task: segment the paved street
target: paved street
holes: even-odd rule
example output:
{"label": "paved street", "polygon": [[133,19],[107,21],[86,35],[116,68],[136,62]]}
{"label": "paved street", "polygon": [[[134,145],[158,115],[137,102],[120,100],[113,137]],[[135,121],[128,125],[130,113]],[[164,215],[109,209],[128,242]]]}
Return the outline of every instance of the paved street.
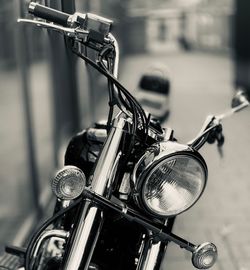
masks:
{"label": "paved street", "polygon": [[[216,270],[250,270],[250,215],[249,206],[250,184],[249,172],[250,150],[250,108],[224,121],[224,128],[225,142],[223,159],[219,156],[216,145],[207,145],[200,151],[207,163],[209,171],[209,177],[207,187],[202,197],[194,207],[177,218],[174,233],[196,244],[208,241],[214,242],[218,246],[219,258],[218,263],[211,269]],[[233,76],[233,66],[231,61],[225,56],[197,53],[172,53],[165,56],[159,55],[129,57],[126,61],[122,70],[121,79],[129,89],[135,89],[139,79],[144,70],[154,62],[167,64],[171,72],[173,82],[171,96],[171,114],[169,120],[166,124],[175,130],[175,135],[181,143],[191,139],[199,130],[206,115],[219,113],[229,109],[233,92],[232,88]],[[194,269],[191,262],[191,254],[171,243],[162,270],[187,270]]]}

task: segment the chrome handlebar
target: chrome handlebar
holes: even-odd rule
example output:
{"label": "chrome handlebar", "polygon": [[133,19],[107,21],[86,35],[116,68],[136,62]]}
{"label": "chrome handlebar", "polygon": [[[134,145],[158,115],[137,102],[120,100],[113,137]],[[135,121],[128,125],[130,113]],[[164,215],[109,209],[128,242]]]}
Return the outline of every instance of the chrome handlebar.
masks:
{"label": "chrome handlebar", "polygon": [[[20,23],[32,24],[37,26],[40,27],[52,30],[63,34],[68,37],[74,38],[75,40],[86,44],[89,40],[89,36],[90,32],[89,30],[85,30],[79,27],[73,27],[75,28],[67,27],[66,27],[49,22],[45,22],[41,20],[23,19],[18,19],[17,22]],[[103,39],[103,43],[105,44],[109,44],[114,43],[115,39],[110,33],[108,36]]]}
{"label": "chrome handlebar", "polygon": [[202,127],[200,131],[196,137],[192,140],[187,143],[188,145],[197,150],[199,150],[206,142],[206,136],[211,132],[221,125],[222,120],[223,120],[231,116],[235,113],[240,111],[248,107],[249,106],[249,102],[244,94],[244,92],[240,91],[238,92],[237,92],[233,100],[233,108],[232,108],[226,112],[218,115],[217,116],[209,115],[204,122]]}
{"label": "chrome handlebar", "polygon": [[[18,22],[33,25],[58,32],[68,37],[72,38],[77,42],[93,49],[100,51],[107,45],[108,46],[112,45],[114,49],[113,64],[113,68],[112,73],[115,78],[119,77],[118,76],[119,58],[119,47],[118,43],[116,39],[110,32],[112,21],[103,17],[90,13],[85,14],[76,12],[72,15],[65,13],[31,2],[29,6],[29,12],[35,16],[45,19],[49,19],[61,25],[50,22],[46,22],[40,19],[18,19]],[[130,113],[122,105],[122,110],[128,117],[132,117]],[[118,88],[114,85],[116,95],[116,99],[119,100]],[[77,45],[78,49],[80,47]]]}
{"label": "chrome handlebar", "polygon": [[[86,44],[90,41],[97,44],[96,48],[98,49],[101,45],[109,44],[115,41],[112,35],[110,37],[110,32],[113,21],[97,15],[90,13],[80,13],[68,14],[55,9],[50,8],[33,2],[31,2],[29,6],[29,13],[33,14],[37,18],[41,19],[18,19],[18,23],[23,23],[32,24],[44,28],[50,29],[61,33],[76,40]],[[40,20],[42,19],[48,20],[47,22]]]}

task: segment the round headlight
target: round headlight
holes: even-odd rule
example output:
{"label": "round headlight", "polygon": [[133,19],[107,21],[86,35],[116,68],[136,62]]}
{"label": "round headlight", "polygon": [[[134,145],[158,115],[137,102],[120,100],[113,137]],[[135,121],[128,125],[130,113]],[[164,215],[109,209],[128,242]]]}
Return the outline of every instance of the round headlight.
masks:
{"label": "round headlight", "polygon": [[205,162],[199,154],[193,151],[189,151],[187,149],[184,151],[179,151],[169,154],[169,152],[165,152],[165,154],[160,151],[153,158],[151,152],[151,162],[140,174],[137,187],[138,191],[140,204],[149,212],[154,215],[165,217],[176,215],[186,210],[194,204],[199,198],[205,188],[207,173]]}
{"label": "round headlight", "polygon": [[63,200],[71,200],[76,198],[81,195],[85,187],[86,182],[86,178],[84,173],[78,168],[74,166],[65,166],[64,168],[57,172],[56,177],[52,180],[51,184],[52,190],[57,197]]}

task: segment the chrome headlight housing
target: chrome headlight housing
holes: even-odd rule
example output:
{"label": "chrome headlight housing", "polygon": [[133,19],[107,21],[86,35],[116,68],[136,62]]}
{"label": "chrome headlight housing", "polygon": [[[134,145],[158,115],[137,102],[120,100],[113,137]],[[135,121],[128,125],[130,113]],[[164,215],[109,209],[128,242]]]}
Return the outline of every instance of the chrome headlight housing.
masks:
{"label": "chrome headlight housing", "polygon": [[133,180],[135,184],[135,197],[140,206],[146,210],[149,213],[158,217],[167,217],[177,215],[185,211],[193,205],[200,197],[205,187],[207,178],[207,168],[204,160],[198,152],[185,145],[170,141],[158,143],[149,148],[136,165],[133,174]]}

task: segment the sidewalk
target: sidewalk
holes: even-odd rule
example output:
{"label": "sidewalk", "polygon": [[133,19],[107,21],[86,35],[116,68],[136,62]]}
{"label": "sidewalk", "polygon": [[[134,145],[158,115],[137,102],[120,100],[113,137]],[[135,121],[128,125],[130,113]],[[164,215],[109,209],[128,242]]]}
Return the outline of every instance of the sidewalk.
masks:
{"label": "sidewalk", "polygon": [[[249,208],[250,182],[248,165],[250,161],[250,120],[250,111],[248,109],[228,119],[223,123],[225,139],[223,159],[219,156],[216,145],[206,145],[200,151],[207,163],[209,174],[207,187],[203,195],[196,205],[178,217],[174,229],[174,233],[196,244],[208,241],[214,242],[218,246],[219,258],[217,264],[211,269],[216,270],[250,270],[250,213]],[[233,69],[232,62],[224,56],[194,53],[163,55],[133,56],[126,60],[121,75],[121,79],[128,89],[135,89],[139,79],[144,70],[154,62],[160,62],[166,64],[171,71],[173,84],[170,98],[171,108],[170,118],[166,125],[174,129],[176,138],[181,142],[186,142],[193,138],[201,127],[203,121],[208,114],[217,114],[230,108],[232,93],[232,73]],[[190,253],[171,243],[162,270],[184,270],[196,269],[192,266]]]}

